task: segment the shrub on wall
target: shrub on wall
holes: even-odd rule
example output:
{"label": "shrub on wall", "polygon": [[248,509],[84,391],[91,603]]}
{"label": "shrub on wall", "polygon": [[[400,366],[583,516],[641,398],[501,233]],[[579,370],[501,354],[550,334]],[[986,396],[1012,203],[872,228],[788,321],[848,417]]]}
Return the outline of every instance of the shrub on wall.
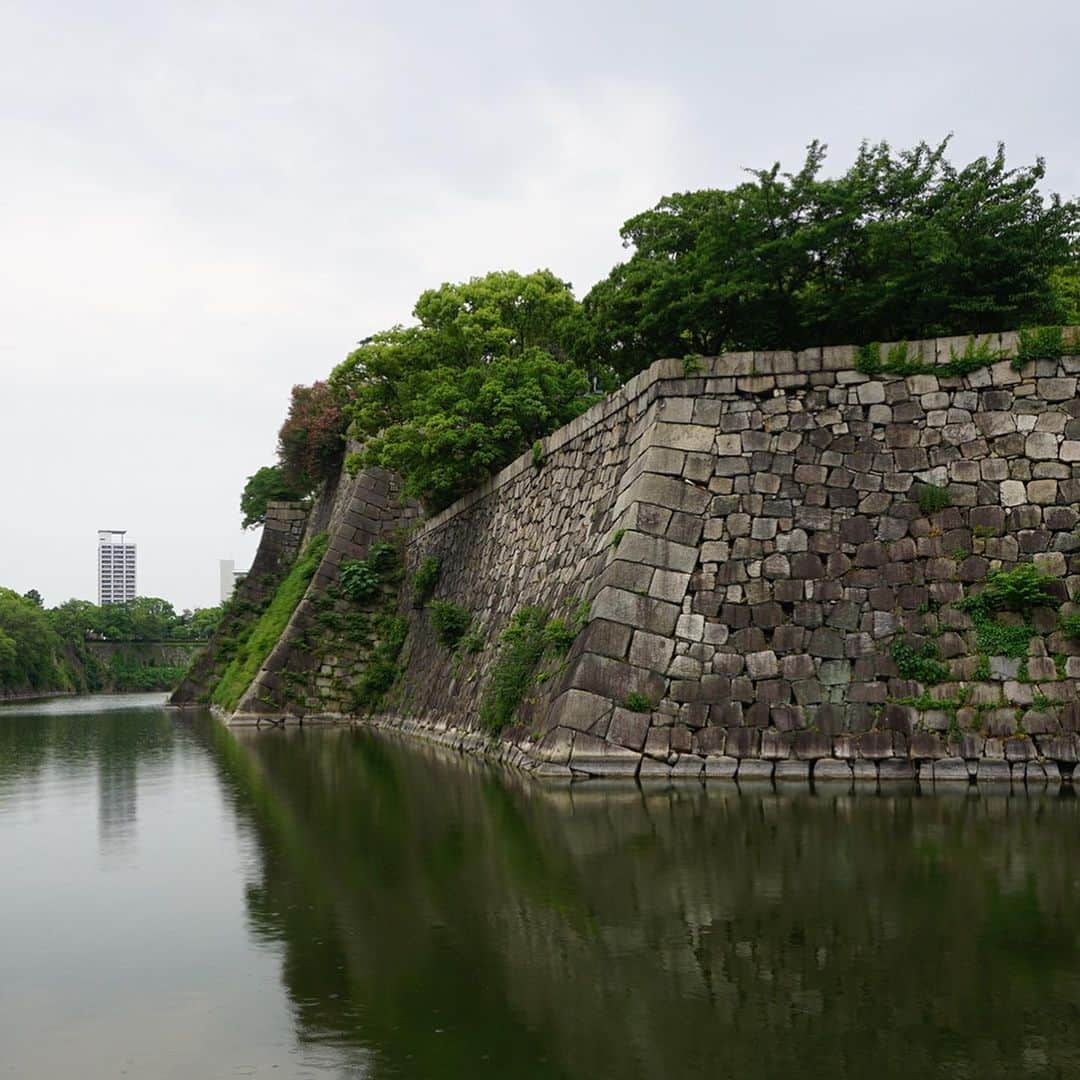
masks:
{"label": "shrub on wall", "polygon": [[428,556],[421,561],[413,578],[413,602],[415,607],[421,608],[427,604],[433,594],[439,579],[441,568],[441,560],[436,556]]}
{"label": "shrub on wall", "polygon": [[492,733],[498,733],[512,721],[517,711],[540,676],[538,669],[545,658],[553,659],[565,656],[588,620],[589,611],[586,602],[576,605],[569,618],[552,617],[546,609],[529,606],[516,611],[500,638],[499,653],[491,668],[481,707],[481,724]]}
{"label": "shrub on wall", "polygon": [[259,468],[253,475],[248,477],[241,496],[242,527],[246,529],[255,527],[264,523],[269,501],[293,501],[302,497],[305,492],[296,488],[286,480],[282,467],[276,465]]}
{"label": "shrub on wall", "polygon": [[433,601],[429,607],[429,617],[439,643],[449,649],[455,648],[467,629],[471,621],[471,615],[466,609],[454,603],[446,601]]}

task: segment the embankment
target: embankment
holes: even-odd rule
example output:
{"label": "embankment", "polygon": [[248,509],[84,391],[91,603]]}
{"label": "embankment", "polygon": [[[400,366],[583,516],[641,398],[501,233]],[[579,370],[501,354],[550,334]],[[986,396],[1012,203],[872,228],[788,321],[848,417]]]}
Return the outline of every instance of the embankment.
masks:
{"label": "embankment", "polygon": [[[1016,355],[1017,335],[912,342],[897,370],[859,371],[853,347],[661,361],[444,512],[425,522],[399,499],[394,478],[377,470],[343,477],[318,525],[328,533],[328,549],[299,604],[234,711],[233,722],[349,717],[366,708],[373,720],[500,755],[526,767],[556,774],[817,779],[1048,780],[1071,772],[1080,751],[1080,643],[1068,631],[1080,589],[1080,404],[1076,395],[1080,357],[1070,355],[1016,362],[989,354]],[[565,656],[554,650],[535,657],[534,670],[515,669],[513,720],[491,734],[493,688],[507,688],[509,647],[501,638],[525,609],[581,627]],[[389,540],[398,544],[403,573],[364,608],[341,594],[340,565]],[[468,617],[468,633],[455,649],[445,647],[413,583],[417,570],[432,559],[440,566],[433,598]],[[994,574],[1026,564],[1038,571],[1039,595],[997,610],[972,603]],[[215,643],[178,702],[207,693],[221,647]],[[267,525],[260,560],[279,569],[288,561],[275,526]],[[249,576],[250,590],[268,587],[270,572]]]}

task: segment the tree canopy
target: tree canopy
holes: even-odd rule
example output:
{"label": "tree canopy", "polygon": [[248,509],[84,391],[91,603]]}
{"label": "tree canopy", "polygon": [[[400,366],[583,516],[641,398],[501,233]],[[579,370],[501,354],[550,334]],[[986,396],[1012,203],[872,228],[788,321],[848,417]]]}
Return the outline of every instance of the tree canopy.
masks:
{"label": "tree canopy", "polygon": [[132,601],[122,604],[97,605],[88,601],[72,599],[45,612],[50,625],[63,639],[80,641],[88,638],[115,641],[205,640],[211,636],[221,616],[221,607],[215,607],[177,613],[170,602],[156,597],[137,597]]}
{"label": "tree canopy", "polygon": [[295,492],[306,495],[338,472],[344,451],[344,438],[347,421],[325,381],[317,381],[310,386],[296,385],[292,388],[289,410],[278,436],[278,454],[282,478],[287,486]]}
{"label": "tree canopy", "polygon": [[241,496],[242,527],[246,529],[255,527],[264,523],[269,501],[293,501],[302,497],[306,493],[298,490],[286,480],[283,469],[280,465],[260,467],[253,475],[248,477]]}
{"label": "tree canopy", "polygon": [[752,170],[747,181],[730,190],[707,190],[671,195],[625,223],[620,235],[634,253],[585,296],[591,348],[626,378],[660,357],[744,349],[770,349],[992,331],[1065,321],[1080,232],[1080,205],[1040,192],[1045,163],[1010,170],[1002,148],[959,169],[948,161],[946,142],[895,152],[885,143],[863,145],[848,172],[834,179],[821,176],[826,147],[812,142],[800,171]]}
{"label": "tree canopy", "polygon": [[365,448],[353,464],[378,464],[403,476],[406,491],[434,510],[446,505],[525,451],[539,438],[581,413],[591,403],[589,377],[572,355],[582,332],[581,312],[569,285],[545,269],[526,275],[501,271],[458,284],[447,284],[422,294],[414,308],[417,326],[398,326],[365,339],[332,374],[330,384]]}
{"label": "tree canopy", "polygon": [[365,338],[324,383],[294,388],[288,417],[279,437],[279,471],[264,468],[250,478],[242,500],[246,526],[261,522],[269,498],[308,493],[338,468],[346,423],[363,448],[348,465],[380,465],[402,476],[406,492],[436,511],[468,491],[589,406],[596,392],[611,389],[661,357],[949,336],[1080,321],[1080,204],[1043,192],[1044,162],[1010,169],[1002,147],[961,167],[949,161],[949,140],[896,151],[886,143],[863,144],[849,168],[839,176],[825,176],[826,146],[812,142],[797,172],[757,168],[735,187],[672,194],[626,222],[620,232],[630,255],[578,303],[569,285],[550,271],[495,273],[425,291],[414,305],[415,324],[395,326]]}
{"label": "tree canopy", "polygon": [[59,665],[62,642],[50,625],[43,610],[34,600],[26,598],[9,589],[0,588],[0,688],[11,690],[33,689],[51,689],[62,683]]}

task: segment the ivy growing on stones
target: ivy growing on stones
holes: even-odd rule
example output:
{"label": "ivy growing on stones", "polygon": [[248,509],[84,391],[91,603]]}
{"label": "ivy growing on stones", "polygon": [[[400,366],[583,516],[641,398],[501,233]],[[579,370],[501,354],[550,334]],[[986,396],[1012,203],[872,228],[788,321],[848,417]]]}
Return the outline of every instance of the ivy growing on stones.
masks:
{"label": "ivy growing on stones", "polygon": [[948,668],[940,661],[937,647],[929,641],[916,648],[909,644],[906,639],[901,637],[894,640],[891,649],[891,655],[901,677],[919,682],[925,685],[932,685],[944,681],[949,675]]}
{"label": "ivy growing on stones", "polygon": [[930,514],[938,512],[953,505],[951,494],[947,486],[926,483],[918,486],[916,490],[916,500],[923,514]]}
{"label": "ivy growing on stones", "polygon": [[472,617],[469,611],[460,605],[449,601],[432,601],[428,608],[430,622],[440,644],[448,649],[453,650],[465,634],[471,622]]}
{"label": "ivy growing on stones", "polygon": [[498,656],[492,666],[481,708],[481,724],[495,735],[510,724],[532,688],[546,680],[550,672],[540,668],[545,660],[554,661],[564,657],[589,619],[589,604],[583,601],[574,605],[567,617],[552,617],[547,609],[532,606],[524,607],[515,612],[501,636]]}
{"label": "ivy growing on stones", "polygon": [[437,585],[441,572],[441,559],[436,556],[427,556],[420,563],[413,577],[413,599],[414,607],[421,608],[425,606],[431,598]]}

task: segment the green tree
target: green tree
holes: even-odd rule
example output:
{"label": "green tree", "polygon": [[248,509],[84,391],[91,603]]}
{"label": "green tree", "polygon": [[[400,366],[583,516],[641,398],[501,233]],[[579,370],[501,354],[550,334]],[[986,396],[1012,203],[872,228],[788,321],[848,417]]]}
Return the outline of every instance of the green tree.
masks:
{"label": "green tree", "polygon": [[634,253],[592,289],[583,302],[590,322],[584,344],[628,377],[658,357],[741,349],[799,348],[814,345],[992,331],[1064,320],[1066,306],[1054,276],[1076,272],[1080,234],[1080,205],[1040,193],[1044,162],[1020,169],[1007,169],[1003,147],[958,169],[946,159],[947,141],[895,153],[886,143],[863,145],[850,169],[837,179],[822,178],[826,147],[812,143],[800,171],[783,174],[779,166],[750,172],[750,179],[732,189],[673,194],[625,223],[621,236]]}
{"label": "green tree", "polygon": [[61,643],[40,607],[9,589],[0,588],[0,686],[9,689],[56,689],[66,684],[59,662]]}
{"label": "green tree", "polygon": [[259,468],[254,475],[248,477],[241,496],[240,506],[243,516],[242,527],[246,529],[255,527],[265,522],[268,503],[274,501],[294,501],[302,497],[303,493],[286,481],[282,467],[276,465]]}
{"label": "green tree", "polygon": [[1061,308],[1061,324],[1075,326],[1080,324],[1080,265],[1075,265],[1068,267],[1060,267],[1055,269],[1051,276],[1051,280]]}
{"label": "green tree", "polygon": [[378,464],[403,476],[406,493],[422,500],[432,510],[446,505],[532,446],[535,440],[573,418],[591,403],[589,377],[572,356],[580,346],[583,326],[580,309],[567,284],[545,269],[528,275],[501,272],[423,292],[414,309],[417,325],[395,328],[369,337],[334,372],[329,383],[365,448],[349,464]]}
{"label": "green tree", "polygon": [[216,630],[222,618],[223,610],[221,606],[202,608],[191,611],[185,610],[178,618],[171,631],[173,637],[179,639],[202,641],[208,640]]}
{"label": "green tree", "polygon": [[129,631],[131,639],[144,641],[167,640],[173,637],[173,631],[179,620],[174,608],[169,601],[155,597],[138,597],[122,606],[126,609],[129,621]]}

